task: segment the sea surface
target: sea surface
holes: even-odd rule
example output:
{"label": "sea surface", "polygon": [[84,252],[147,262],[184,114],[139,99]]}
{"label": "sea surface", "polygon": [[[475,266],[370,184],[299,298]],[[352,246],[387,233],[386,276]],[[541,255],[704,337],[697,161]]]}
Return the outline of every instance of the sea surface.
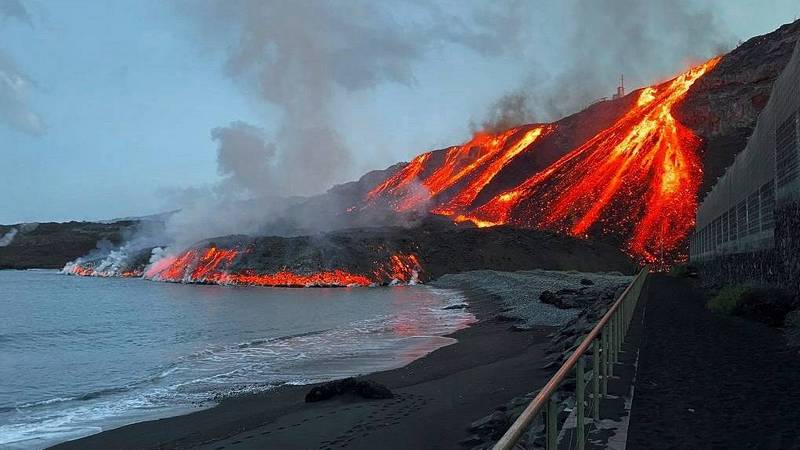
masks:
{"label": "sea surface", "polygon": [[303,384],[400,367],[456,340],[443,336],[475,322],[474,316],[462,309],[442,309],[465,301],[457,291],[418,286],[371,288],[310,288],[306,289],[186,285],[117,278],[87,278],[63,275],[53,271],[0,271],[0,448],[39,448],[134,422],[184,413],[213,405],[220,395],[261,391],[284,383]]}

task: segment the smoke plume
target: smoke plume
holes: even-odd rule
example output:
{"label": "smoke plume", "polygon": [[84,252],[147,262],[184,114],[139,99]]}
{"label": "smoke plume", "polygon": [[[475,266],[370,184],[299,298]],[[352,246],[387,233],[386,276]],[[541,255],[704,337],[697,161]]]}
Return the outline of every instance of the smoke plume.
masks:
{"label": "smoke plume", "polygon": [[484,131],[495,132],[499,132],[521,124],[533,122],[533,114],[528,93],[522,90],[518,90],[507,94],[498,99],[492,106],[487,115],[487,119],[482,123],[480,127],[470,126],[474,129],[478,128]]}
{"label": "smoke plume", "polygon": [[[669,2],[643,2],[635,0],[601,0],[595,1],[569,0],[564,3],[565,11],[564,50],[558,56],[558,61],[537,61],[538,72],[530,74],[528,78],[538,83],[523,86],[499,100],[484,124],[487,128],[507,127],[524,123],[554,121],[580,110],[598,99],[611,96],[619,82],[620,74],[624,74],[627,90],[663,80],[665,74],[677,73],[690,65],[707,59],[726,50],[734,39],[722,32],[711,10],[688,0],[677,0]],[[559,67],[558,71],[551,72],[543,71],[548,67]]]}
{"label": "smoke plume", "polygon": [[334,209],[338,213],[352,205],[351,199],[337,197],[337,202],[327,201],[314,207],[296,208],[302,197],[320,193],[334,185],[357,177],[351,151],[339,133],[336,113],[341,100],[354,92],[373,89],[386,83],[415,84],[413,66],[430,51],[447,44],[471,49],[477,55],[497,55],[518,39],[516,33],[522,26],[517,14],[506,5],[495,6],[476,3],[453,13],[447,8],[413,0],[394,2],[351,1],[345,4],[320,0],[283,1],[279,0],[214,0],[207,2],[184,2],[179,8],[212,52],[220,51],[224,62],[222,70],[267,112],[279,111],[278,124],[264,119],[262,123],[248,123],[238,120],[211,130],[211,139],[217,144],[217,168],[221,181],[209,185],[163,192],[169,208],[179,210],[168,218],[163,242],[176,249],[205,238],[230,234],[291,234],[292,230],[313,233],[333,226],[323,209]]}
{"label": "smoke plume", "polygon": [[273,135],[268,137],[259,124],[234,123],[211,133],[219,145],[218,154],[219,170],[232,184],[257,194],[284,195],[305,195],[322,192],[332,185],[355,177],[350,151],[337,131],[336,114],[337,98],[355,91],[371,89],[384,83],[414,84],[412,65],[423,58],[428,51],[444,43],[459,44],[481,54],[501,53],[520,25],[507,4],[500,8],[485,6],[467,8],[469,13],[456,15],[443,8],[417,1],[391,2],[354,1],[346,4],[324,1],[241,0],[231,1],[218,0],[204,3],[188,2],[182,7],[202,32],[211,47],[224,49],[224,71],[254,97],[271,107],[278,107],[283,117]]}

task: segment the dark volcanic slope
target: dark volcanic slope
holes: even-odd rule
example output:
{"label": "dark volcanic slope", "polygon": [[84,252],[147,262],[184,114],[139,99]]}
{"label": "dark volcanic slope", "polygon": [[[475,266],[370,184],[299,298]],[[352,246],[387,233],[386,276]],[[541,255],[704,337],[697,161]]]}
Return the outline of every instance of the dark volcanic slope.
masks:
{"label": "dark volcanic slope", "polygon": [[683,104],[677,108],[676,117],[705,141],[702,157],[704,172],[703,182],[699,194],[701,198],[709,191],[717,179],[733,161],[736,154],[743,150],[755,126],[758,115],[767,102],[774,82],[789,60],[800,33],[800,20],[783,26],[771,33],[750,39],[726,55],[714,69],[695,83]]}
{"label": "dark volcanic slope", "polygon": [[[320,235],[289,237],[252,237],[237,235],[209,239],[175,255],[169,255],[144,272],[145,257],[138,266],[124,268],[157,280],[203,283],[293,286],[321,285],[330,286],[386,284],[396,281],[427,281],[445,274],[480,269],[509,271],[532,269],[633,272],[635,267],[631,260],[613,245],[561,236],[536,230],[501,227],[486,229],[458,225],[442,219],[425,221],[422,225],[411,228],[391,227],[348,229]],[[83,261],[82,267],[97,266],[95,261]]]}
{"label": "dark volcanic slope", "polygon": [[509,271],[538,268],[562,270],[634,272],[634,263],[611,244],[575,239],[539,231],[499,227],[480,229],[469,226],[457,226],[444,222],[435,221],[411,229],[395,227],[343,230],[322,236],[286,238],[276,237],[257,238],[253,243],[253,252],[243,255],[231,269],[273,273],[285,268],[300,273],[308,273],[339,268],[353,273],[368,274],[375,269],[375,261],[382,261],[394,253],[414,254],[418,256],[423,270],[419,273],[420,280],[425,281],[436,278],[444,274],[480,269]]}
{"label": "dark volcanic slope", "polygon": [[0,247],[0,269],[23,269],[36,268],[61,269],[68,262],[84,255],[95,249],[98,243],[105,240],[114,245],[119,245],[132,233],[138,222],[125,220],[111,223],[75,222],[8,225],[0,226],[0,237],[14,228],[19,230],[9,246]]}

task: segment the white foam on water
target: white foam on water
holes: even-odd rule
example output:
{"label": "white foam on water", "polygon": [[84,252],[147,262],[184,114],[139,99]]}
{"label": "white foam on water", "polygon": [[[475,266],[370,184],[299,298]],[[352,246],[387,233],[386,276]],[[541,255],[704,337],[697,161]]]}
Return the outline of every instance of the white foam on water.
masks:
{"label": "white foam on water", "polygon": [[149,376],[124,386],[87,393],[79,396],[64,396],[13,405],[14,410],[3,413],[11,421],[0,425],[0,446],[12,448],[40,448],[130,423],[169,416],[214,405],[219,396],[262,391],[283,384],[301,385],[400,367],[456,340],[444,336],[467,326],[477,319],[464,309],[443,309],[448,306],[465,303],[465,298],[453,290],[418,287],[429,290],[438,300],[416,308],[402,308],[391,314],[381,314],[334,328],[275,338],[260,338],[226,345],[212,344],[199,351],[179,357],[168,366],[158,368]]}

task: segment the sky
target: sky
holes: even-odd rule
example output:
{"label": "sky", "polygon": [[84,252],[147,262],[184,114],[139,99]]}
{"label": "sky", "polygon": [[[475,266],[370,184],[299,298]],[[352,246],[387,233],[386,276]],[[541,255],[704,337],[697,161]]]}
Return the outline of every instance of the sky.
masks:
{"label": "sky", "polygon": [[467,141],[473,131],[496,119],[508,96],[523,95],[523,111],[510,111],[521,120],[552,121],[614,91],[619,72],[625,72],[629,89],[668,78],[692,64],[800,17],[797,0],[723,0],[643,2],[628,0],[527,2],[516,0],[493,2],[420,1],[362,2],[221,0],[187,1],[125,0],[87,1],[0,0],[0,223],[106,219],[155,213],[178,207],[188,195],[196,199],[311,194],[426,151]]}

